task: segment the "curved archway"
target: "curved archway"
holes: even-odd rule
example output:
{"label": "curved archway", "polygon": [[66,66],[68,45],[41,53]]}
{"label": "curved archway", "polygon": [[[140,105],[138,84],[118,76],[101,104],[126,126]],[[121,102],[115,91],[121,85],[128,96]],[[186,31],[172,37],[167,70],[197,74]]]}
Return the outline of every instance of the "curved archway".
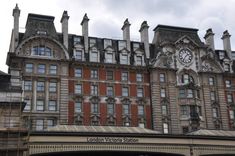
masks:
{"label": "curved archway", "polygon": [[69,59],[69,55],[67,49],[63,46],[65,45],[63,45],[58,41],[57,40],[47,36],[35,35],[37,36],[30,37],[24,40],[20,43],[16,49],[16,54],[18,54],[24,46],[25,45],[31,41],[33,40],[42,39],[49,40],[58,46],[64,53],[65,59]]}

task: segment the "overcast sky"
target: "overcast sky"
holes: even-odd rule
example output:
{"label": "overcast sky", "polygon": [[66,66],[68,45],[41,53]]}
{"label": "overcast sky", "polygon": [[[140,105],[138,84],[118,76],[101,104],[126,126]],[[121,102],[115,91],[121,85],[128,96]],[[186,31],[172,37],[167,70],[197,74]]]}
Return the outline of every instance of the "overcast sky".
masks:
{"label": "overcast sky", "polygon": [[20,20],[20,32],[24,32],[24,29],[28,13],[33,13],[56,16],[54,23],[58,32],[61,32],[61,28],[60,19],[64,10],[67,10],[70,17],[69,22],[69,33],[81,35],[81,28],[80,23],[84,14],[87,13],[90,20],[89,23],[89,35],[99,37],[121,39],[122,37],[122,33],[121,28],[125,19],[128,18],[131,25],[131,39],[139,41],[139,29],[142,22],[146,20],[150,26],[149,31],[150,42],[152,42],[153,34],[153,29],[159,24],[198,28],[202,42],[205,33],[208,28],[212,28],[215,34],[215,46],[218,50],[223,48],[221,39],[220,39],[224,30],[228,30],[231,35],[231,42],[233,50],[235,50],[235,0],[1,0],[0,11],[1,24],[0,27],[0,70],[7,72],[8,68],[5,64],[10,42],[11,32],[13,25],[12,10],[17,2],[21,11]]}

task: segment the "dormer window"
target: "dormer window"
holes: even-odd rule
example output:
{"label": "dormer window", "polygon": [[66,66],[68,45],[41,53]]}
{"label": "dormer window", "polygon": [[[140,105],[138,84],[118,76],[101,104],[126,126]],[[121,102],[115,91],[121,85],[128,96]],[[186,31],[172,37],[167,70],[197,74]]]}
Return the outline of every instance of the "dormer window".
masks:
{"label": "dormer window", "polygon": [[128,64],[128,54],[121,54],[120,59],[120,64]]}
{"label": "dormer window", "polygon": [[143,62],[142,57],[142,56],[136,56],[136,65],[142,65],[142,60]]}
{"label": "dormer window", "polygon": [[96,51],[91,51],[90,55],[91,53],[90,60],[92,62],[99,62],[98,57],[98,52]]}
{"label": "dormer window", "polygon": [[229,72],[230,71],[230,67],[229,64],[225,64],[224,66],[224,70],[225,72]]}
{"label": "dormer window", "polygon": [[107,53],[106,56],[105,61],[106,59],[106,63],[113,63],[113,54],[111,53]]}
{"label": "dormer window", "polygon": [[224,57],[224,53],[225,52],[221,51],[219,53],[219,59],[223,59]]}
{"label": "dormer window", "polygon": [[82,60],[82,51],[80,50],[75,50],[74,53],[74,58],[77,60]]}
{"label": "dormer window", "polygon": [[104,49],[108,47],[108,46],[112,46],[112,40],[106,39],[104,41]]}
{"label": "dormer window", "polygon": [[49,47],[43,46],[34,46],[32,50],[32,54],[34,55],[41,56],[52,56],[52,51]]}
{"label": "dormer window", "polygon": [[118,50],[122,50],[122,49],[126,48],[126,41],[119,41],[118,44]]}
{"label": "dormer window", "polygon": [[138,43],[133,43],[133,50],[135,51],[140,48],[140,44]]}
{"label": "dormer window", "polygon": [[82,43],[81,42],[81,37],[76,36],[76,37],[73,38],[74,44],[74,45]]}
{"label": "dormer window", "polygon": [[90,47],[94,46],[96,44],[96,40],[94,39],[90,39],[89,41]]}

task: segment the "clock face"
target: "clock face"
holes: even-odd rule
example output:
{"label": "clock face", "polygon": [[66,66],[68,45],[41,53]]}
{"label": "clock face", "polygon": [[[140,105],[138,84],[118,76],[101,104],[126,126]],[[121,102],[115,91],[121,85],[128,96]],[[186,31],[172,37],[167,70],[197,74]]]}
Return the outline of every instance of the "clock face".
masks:
{"label": "clock face", "polygon": [[183,63],[187,64],[191,62],[193,57],[193,55],[191,51],[187,49],[182,49],[179,53],[179,60]]}

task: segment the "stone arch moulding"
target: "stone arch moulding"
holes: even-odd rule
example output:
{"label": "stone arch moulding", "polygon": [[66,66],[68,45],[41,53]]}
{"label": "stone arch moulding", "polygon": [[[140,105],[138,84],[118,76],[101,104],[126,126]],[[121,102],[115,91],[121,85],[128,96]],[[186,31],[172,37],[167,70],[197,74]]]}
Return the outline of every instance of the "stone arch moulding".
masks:
{"label": "stone arch moulding", "polygon": [[30,37],[24,40],[20,43],[16,49],[16,53],[18,53],[25,44],[34,39],[41,39],[39,38],[43,39],[47,39],[50,40],[59,46],[63,51],[66,59],[69,59],[69,55],[68,52],[64,46],[65,45],[63,45],[58,41],[50,37],[46,36],[32,36],[34,37]]}

